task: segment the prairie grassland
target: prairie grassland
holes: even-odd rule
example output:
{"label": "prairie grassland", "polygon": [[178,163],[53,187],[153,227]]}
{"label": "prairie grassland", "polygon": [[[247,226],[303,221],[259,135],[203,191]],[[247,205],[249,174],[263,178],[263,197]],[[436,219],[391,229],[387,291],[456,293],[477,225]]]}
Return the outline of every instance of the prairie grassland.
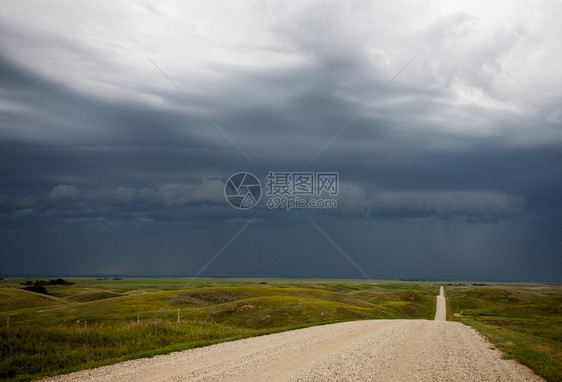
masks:
{"label": "prairie grassland", "polygon": [[449,318],[471,325],[481,332],[504,353],[506,357],[515,359],[528,367],[549,381],[562,381],[562,286],[541,284],[532,286],[504,285],[481,287],[447,287],[446,292]]}
{"label": "prairie grassland", "polygon": [[[347,320],[387,318],[431,318],[434,311],[434,298],[439,288],[433,283],[412,283],[393,281],[254,279],[197,279],[184,290],[187,279],[174,278],[132,279],[69,279],[74,285],[47,285],[48,296],[23,290],[19,280],[5,280],[0,282],[0,321],[7,322],[9,316],[10,327],[0,329],[0,378],[8,380],[25,380],[151,355],[301,327]],[[180,311],[180,322],[176,319]],[[140,321],[137,325],[137,313]]]}

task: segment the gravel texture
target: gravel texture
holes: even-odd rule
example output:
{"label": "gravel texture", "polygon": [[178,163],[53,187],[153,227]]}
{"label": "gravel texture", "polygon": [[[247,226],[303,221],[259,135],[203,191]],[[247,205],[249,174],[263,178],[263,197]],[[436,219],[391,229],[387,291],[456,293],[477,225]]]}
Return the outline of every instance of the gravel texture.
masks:
{"label": "gravel texture", "polygon": [[350,322],[319,326],[208,346],[155,357],[135,360],[55,377],[47,380],[52,381],[243,381],[386,381],[543,381],[527,368],[511,360],[501,360],[501,353],[473,329],[460,323],[445,321],[445,299],[442,290],[438,297],[435,320],[375,320]]}
{"label": "gravel texture", "polygon": [[436,298],[436,311],[435,318],[433,318],[437,321],[446,321],[446,302],[444,294],[444,289],[441,285],[440,289],[440,293]]}

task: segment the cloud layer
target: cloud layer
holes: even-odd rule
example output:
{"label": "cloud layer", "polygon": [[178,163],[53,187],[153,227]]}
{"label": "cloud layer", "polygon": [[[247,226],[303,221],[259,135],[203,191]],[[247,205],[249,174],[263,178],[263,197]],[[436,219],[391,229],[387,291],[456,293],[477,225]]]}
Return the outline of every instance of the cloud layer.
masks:
{"label": "cloud layer", "polygon": [[[316,2],[141,2],[116,4],[31,1],[5,4],[0,19],[0,248],[11,273],[35,272],[13,258],[51,257],[53,267],[80,274],[85,263],[95,273],[197,272],[191,267],[209,257],[252,215],[261,240],[241,242],[230,249],[237,262],[217,264],[217,274],[339,276],[340,265],[313,268],[330,248],[319,244],[303,215],[269,211],[263,203],[248,213],[232,210],[223,198],[224,181],[232,174],[247,169],[263,180],[268,171],[338,171],[342,182],[337,211],[310,212],[318,222],[352,248],[348,251],[375,276],[378,268],[371,253],[387,252],[390,265],[382,276],[399,276],[421,268],[410,264],[421,256],[432,260],[420,272],[435,278],[466,276],[461,270],[472,269],[471,277],[496,277],[484,270],[504,262],[509,253],[520,257],[509,277],[522,279],[532,267],[534,279],[552,279],[551,264],[560,265],[561,239],[549,229],[562,222],[562,106],[562,48],[561,4],[518,0],[494,2]],[[446,253],[470,250],[489,253],[469,266],[461,258],[450,262],[448,270],[434,265]],[[72,252],[86,249],[99,263],[66,262]],[[261,269],[246,267],[254,252],[273,252]],[[283,258],[309,253],[307,271]],[[159,265],[150,260],[155,253],[172,264],[179,259],[183,267]],[[146,261],[126,267],[135,250],[144,254]],[[386,233],[373,242],[372,229]],[[346,242],[356,232],[363,232],[365,237]],[[424,247],[422,255],[411,252]]]}

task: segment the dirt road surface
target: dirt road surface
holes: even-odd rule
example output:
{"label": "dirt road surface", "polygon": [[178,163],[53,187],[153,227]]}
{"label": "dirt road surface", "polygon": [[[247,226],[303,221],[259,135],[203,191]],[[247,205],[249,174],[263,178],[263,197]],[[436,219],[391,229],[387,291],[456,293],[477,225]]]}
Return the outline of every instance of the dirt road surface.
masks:
{"label": "dirt road surface", "polygon": [[444,294],[444,289],[441,285],[440,289],[440,293],[437,297],[436,304],[436,311],[435,318],[433,318],[437,321],[446,321],[446,302]]}
{"label": "dirt road surface", "polygon": [[319,326],[225,343],[144,359],[140,359],[55,377],[48,381],[175,381],[296,381],[457,381],[543,381],[527,368],[511,360],[503,360],[500,353],[473,329],[460,323],[445,321],[445,299],[442,288],[438,297],[435,320],[375,320],[350,322]]}

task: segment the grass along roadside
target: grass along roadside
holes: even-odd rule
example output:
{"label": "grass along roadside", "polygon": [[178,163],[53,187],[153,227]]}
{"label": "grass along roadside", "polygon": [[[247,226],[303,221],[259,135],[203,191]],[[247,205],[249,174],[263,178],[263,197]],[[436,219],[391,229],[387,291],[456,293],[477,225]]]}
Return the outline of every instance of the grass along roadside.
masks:
{"label": "grass along roadside", "polygon": [[514,359],[530,368],[536,373],[549,381],[562,382],[562,286],[549,286],[543,285],[532,287],[451,287],[445,288],[447,299],[449,318],[472,326],[485,336],[499,349],[503,352],[505,357]]}
{"label": "grass along roadside", "polygon": [[0,352],[0,378],[8,380],[28,380],[48,375],[52,375],[144,356],[149,356],[197,346],[201,346],[215,342],[246,337],[259,334],[247,329],[231,328],[216,324],[196,322],[177,324],[169,322],[157,322],[139,325],[124,322],[120,323],[90,325],[87,329],[75,326],[24,327],[14,328],[3,328],[0,332],[2,346]]}
{"label": "grass along roadside", "polygon": [[332,322],[313,323],[290,327],[262,329],[249,329],[228,327],[220,324],[194,321],[175,323],[167,321],[156,321],[151,323],[141,324],[123,323],[99,324],[85,328],[61,326],[57,327],[0,329],[0,341],[3,345],[0,354],[0,379],[8,381],[26,381],[135,359],[169,353],[224,342],[323,324],[328,324]]}

